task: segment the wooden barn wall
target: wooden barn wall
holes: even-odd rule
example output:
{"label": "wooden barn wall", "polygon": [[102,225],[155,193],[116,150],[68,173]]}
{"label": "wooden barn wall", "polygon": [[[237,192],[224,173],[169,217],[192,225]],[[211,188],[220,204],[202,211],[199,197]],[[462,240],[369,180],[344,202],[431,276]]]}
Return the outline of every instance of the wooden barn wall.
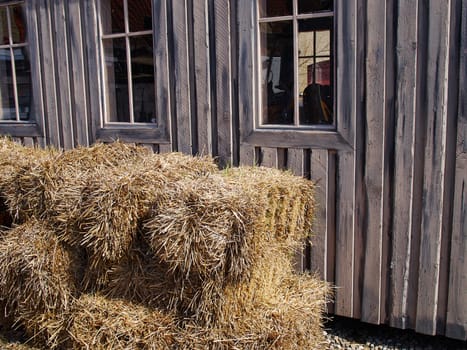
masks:
{"label": "wooden barn wall", "polygon": [[[354,141],[353,150],[302,148],[268,147],[263,144],[243,144],[239,130],[245,126],[238,121],[243,112],[254,107],[243,104],[244,96],[254,93],[252,87],[243,85],[238,73],[246,63],[242,58],[237,24],[247,19],[235,0],[155,0],[162,10],[167,8],[167,33],[169,56],[170,144],[148,144],[156,152],[180,151],[191,154],[208,154],[217,157],[221,165],[254,164],[290,170],[317,183],[316,199],[317,203],[313,242],[297,260],[297,268],[314,270],[336,286],[335,301],[330,307],[331,312],[373,323],[413,329],[425,334],[444,334],[454,338],[467,339],[467,93],[467,0],[395,0],[379,1],[351,0],[338,2],[347,15],[337,18],[337,50],[345,50],[347,59],[352,60],[354,70],[346,73],[353,81],[338,81],[337,113],[351,113],[352,122],[349,131]],[[100,112],[96,94],[98,87],[96,66],[89,59],[95,47],[95,31],[89,26],[95,19],[95,6],[92,0],[30,0],[36,16],[40,52],[44,118],[44,138],[22,138],[25,144],[45,143],[67,148],[91,144],[96,141],[95,118]],[[355,34],[356,41],[345,41]]]}

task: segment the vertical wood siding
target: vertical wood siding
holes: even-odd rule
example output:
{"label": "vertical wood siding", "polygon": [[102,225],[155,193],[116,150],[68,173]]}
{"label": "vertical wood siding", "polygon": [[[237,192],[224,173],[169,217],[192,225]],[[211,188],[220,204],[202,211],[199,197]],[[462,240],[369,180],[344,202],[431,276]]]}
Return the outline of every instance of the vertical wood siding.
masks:
{"label": "vertical wood siding", "polygon": [[[336,63],[336,112],[342,136],[351,145],[345,150],[331,144],[318,147],[311,138],[302,148],[287,147],[287,142],[278,132],[275,139],[259,139],[255,144],[242,142],[249,136],[248,122],[255,118],[255,87],[248,83],[255,72],[254,17],[247,0],[154,0],[154,14],[163,19],[154,25],[158,111],[170,130],[170,143],[152,143],[146,139],[140,142],[156,152],[181,151],[190,154],[208,154],[218,158],[220,165],[258,165],[286,169],[316,182],[316,212],[312,243],[296,260],[297,270],[311,269],[336,286],[335,299],[329,310],[335,314],[361,319],[367,322],[413,329],[425,334],[445,334],[453,338],[467,339],[467,104],[467,0],[398,0],[382,1],[348,0],[336,1],[336,50],[343,53],[347,64]],[[29,3],[39,39],[36,50],[41,56],[40,82],[44,124],[44,139],[36,136],[17,139],[27,145],[46,143],[66,148],[91,144],[96,141],[100,113],[96,4],[94,0],[34,0]]]}

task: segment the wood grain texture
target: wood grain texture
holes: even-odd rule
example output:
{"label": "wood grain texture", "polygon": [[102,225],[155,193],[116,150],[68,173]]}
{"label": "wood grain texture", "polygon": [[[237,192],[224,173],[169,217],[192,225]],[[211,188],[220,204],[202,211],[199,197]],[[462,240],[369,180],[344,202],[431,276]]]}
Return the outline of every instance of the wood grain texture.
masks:
{"label": "wood grain texture", "polygon": [[421,230],[417,309],[416,330],[421,333],[432,334],[443,333],[442,325],[445,321],[446,304],[447,272],[448,264],[447,257],[448,253],[447,248],[448,233],[445,227],[450,204],[445,198],[445,191],[449,191],[447,168],[448,160],[445,153],[449,150],[448,139],[453,135],[448,135],[451,128],[451,118],[448,114],[448,105],[449,57],[450,45],[456,45],[449,40],[451,22],[452,18],[451,8],[452,2],[430,2],[428,9],[428,35],[426,75],[426,100],[427,104],[424,175]]}
{"label": "wood grain texture", "polygon": [[45,0],[37,0],[39,39],[41,51],[42,83],[44,98],[45,130],[46,132],[46,142],[57,147],[62,147],[61,136],[61,132],[59,124],[58,98],[55,87],[55,58],[53,54],[55,44],[52,37],[52,26],[51,22],[49,1]]}
{"label": "wood grain texture", "polygon": [[418,2],[407,0],[399,0],[397,4],[397,13],[402,15],[397,16],[396,86],[395,137],[394,198],[394,208],[392,226],[392,249],[390,298],[391,302],[389,323],[396,328],[413,328],[416,309],[413,301],[416,284],[418,268],[418,246],[416,238],[420,236],[420,230],[414,224],[415,207],[417,201],[415,183],[419,178],[420,168],[416,168],[416,158],[421,158],[416,152],[417,132],[419,135],[419,122],[420,114],[416,112],[417,78]]}
{"label": "wood grain texture", "polygon": [[215,141],[216,154],[219,158],[220,163],[224,165],[233,163],[233,135],[232,124],[233,120],[232,101],[232,78],[231,57],[232,53],[231,44],[231,36],[234,34],[231,30],[231,1],[227,0],[212,0],[211,10],[213,13],[213,32],[210,34],[214,36],[214,52],[215,58],[212,63],[215,74],[215,83],[213,87],[215,100],[215,112],[216,135],[214,135]]}
{"label": "wood grain texture", "polygon": [[[308,150],[291,148],[287,150],[287,169],[297,176],[308,178],[309,176],[309,163],[306,159],[309,153]],[[305,255],[308,250],[305,246],[305,248],[296,253],[294,257],[294,267],[297,272],[304,272],[307,267],[306,265],[307,259]]]}
{"label": "wood grain texture", "polygon": [[449,290],[446,321],[446,335],[453,338],[467,340],[467,1],[463,0],[461,10],[460,35],[458,87],[459,88],[457,114],[457,141],[455,165],[455,179],[453,216],[451,244],[451,256],[449,275]]}
{"label": "wood grain texture", "polygon": [[172,19],[173,47],[172,58],[174,62],[173,66],[174,82],[175,87],[174,100],[176,121],[177,143],[177,150],[184,153],[192,154],[192,121],[190,93],[191,89],[189,72],[190,68],[189,57],[188,29],[187,6],[187,0],[181,0],[172,2]]}
{"label": "wood grain texture", "polygon": [[367,81],[365,165],[364,185],[365,191],[365,229],[364,274],[362,296],[362,312],[361,319],[366,322],[378,324],[385,322],[386,315],[387,281],[389,270],[388,261],[389,209],[389,196],[390,166],[393,141],[391,137],[392,119],[392,89],[391,62],[388,61],[392,52],[392,1],[384,2],[367,2],[367,21],[369,29],[367,33]]}
{"label": "wood grain texture", "polygon": [[211,99],[210,52],[209,41],[210,29],[208,23],[209,19],[208,8],[208,0],[197,0],[193,2],[192,12],[193,30],[193,39],[191,57],[192,55],[193,63],[192,77],[194,93],[193,107],[192,111],[196,118],[197,142],[196,153],[204,155],[213,155],[213,145],[212,138],[213,126],[211,120]]}
{"label": "wood grain texture", "polygon": [[55,55],[55,87],[58,100],[58,119],[61,133],[62,147],[66,149],[75,147],[74,135],[72,101],[70,81],[70,72],[71,70],[69,56],[69,39],[67,31],[67,26],[66,3],[60,0],[52,0],[52,23],[53,51]]}
{"label": "wood grain texture", "polygon": [[326,272],[327,264],[326,257],[327,249],[326,245],[327,231],[327,210],[328,158],[328,150],[312,150],[310,156],[310,178],[315,184],[315,204],[314,221],[312,229],[313,231],[313,236],[311,240],[310,263],[310,268],[312,272],[317,272],[322,279],[325,280],[327,271]]}
{"label": "wood grain texture", "polygon": [[69,54],[69,59],[71,63],[70,77],[71,89],[71,103],[73,120],[72,121],[74,132],[74,145],[88,146],[90,140],[88,123],[89,123],[87,103],[87,84],[85,76],[86,72],[82,32],[82,15],[81,11],[80,0],[70,0],[67,4],[67,15],[69,42],[70,47]]}

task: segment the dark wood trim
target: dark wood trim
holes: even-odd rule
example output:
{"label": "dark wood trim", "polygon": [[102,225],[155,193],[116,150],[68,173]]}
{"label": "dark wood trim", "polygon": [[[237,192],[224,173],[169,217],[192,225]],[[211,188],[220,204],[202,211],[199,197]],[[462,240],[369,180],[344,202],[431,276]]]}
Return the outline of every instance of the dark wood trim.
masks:
{"label": "dark wood trim", "polygon": [[2,122],[0,125],[0,134],[7,135],[14,137],[42,137],[43,135],[41,127],[37,124],[33,123],[29,124],[11,123],[7,124]]}
{"label": "dark wood trim", "polygon": [[243,143],[252,146],[290,148],[288,147],[299,148],[312,148],[327,149],[347,151],[351,151],[352,147],[348,144],[341,134],[337,132],[288,130],[255,130],[248,135],[243,139]]}
{"label": "dark wood trim", "polygon": [[158,144],[170,143],[170,140],[164,132],[157,128],[147,128],[141,127],[131,126],[127,128],[119,128],[105,127],[97,130],[96,139],[100,141],[108,142],[110,141],[119,140],[127,142],[146,143],[160,143]]}

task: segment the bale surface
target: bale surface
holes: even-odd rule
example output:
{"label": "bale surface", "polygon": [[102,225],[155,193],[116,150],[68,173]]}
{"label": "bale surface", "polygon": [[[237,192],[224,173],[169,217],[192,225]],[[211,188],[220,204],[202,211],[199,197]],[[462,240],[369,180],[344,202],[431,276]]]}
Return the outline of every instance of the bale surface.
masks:
{"label": "bale surface", "polygon": [[83,349],[110,350],[123,349],[127,350],[138,349],[164,350],[169,349],[174,345],[178,331],[175,319],[173,315],[133,304],[127,301],[115,299],[108,299],[101,296],[85,294],[77,300],[70,315],[67,348],[72,349]]}
{"label": "bale surface", "polygon": [[0,298],[5,301],[6,315],[10,314],[20,321],[33,315],[55,310],[66,310],[69,306],[73,295],[77,294],[80,271],[80,265],[79,260],[72,251],[63,246],[58,240],[54,232],[44,224],[32,219],[31,221],[11,229],[0,241]]}

